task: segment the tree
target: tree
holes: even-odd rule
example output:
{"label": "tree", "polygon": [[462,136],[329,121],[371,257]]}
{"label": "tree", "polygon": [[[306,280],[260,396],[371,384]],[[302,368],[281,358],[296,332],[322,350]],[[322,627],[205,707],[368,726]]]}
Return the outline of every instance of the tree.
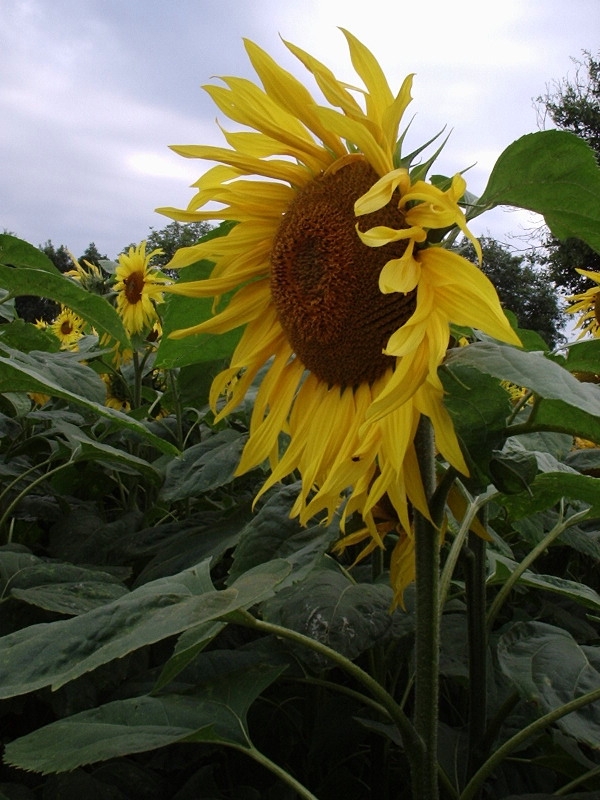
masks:
{"label": "tree", "polygon": [[[574,79],[555,80],[545,93],[535,99],[543,121],[548,116],[558,128],[576,134],[591,146],[600,164],[600,58],[594,58],[589,51],[583,51],[583,60],[572,59],[577,67]],[[571,294],[579,293],[591,287],[592,283],[574,270],[578,268],[600,272],[600,255],[580,240],[572,238],[560,241],[548,233],[543,242],[547,254],[544,260],[550,277],[558,286],[563,287]]]}
{"label": "tree", "polygon": [[90,242],[83,254],[78,259],[80,265],[84,260],[97,266],[100,266],[100,261],[109,259],[107,255],[100,254],[94,242]]}
{"label": "tree", "polygon": [[[537,332],[552,349],[563,339],[561,328],[564,322],[564,315],[560,308],[559,297],[546,269],[534,260],[534,256],[530,254],[526,257],[515,255],[503,245],[491,237],[480,237],[483,258],[481,268],[495,287],[503,307],[515,314],[521,327]],[[478,262],[473,246],[467,239],[463,239],[457,248],[459,253],[474,263]]]}
{"label": "tree", "polygon": [[[159,248],[163,250],[163,254],[155,257],[152,263],[158,266],[164,266],[170,261],[177,250],[182,247],[194,246],[207,233],[213,228],[210,224],[203,221],[187,223],[182,223],[174,221],[159,230],[150,227],[151,232],[146,238],[148,252]],[[130,244],[120,252],[126,252],[130,247],[135,245]]]}
{"label": "tree", "polygon": [[53,263],[59,271],[63,273],[73,268],[73,264],[72,259],[67,248],[62,244],[56,249],[51,240],[47,240],[44,245],[39,245],[38,247]]}

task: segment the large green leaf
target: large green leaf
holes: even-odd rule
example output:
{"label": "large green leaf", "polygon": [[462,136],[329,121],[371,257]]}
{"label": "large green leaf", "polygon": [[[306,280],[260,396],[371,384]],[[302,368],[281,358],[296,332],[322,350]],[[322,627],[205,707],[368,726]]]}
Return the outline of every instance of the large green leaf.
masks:
{"label": "large green leaf", "polygon": [[61,274],[54,264],[45,253],[38,248],[29,243],[10,234],[5,233],[0,235],[0,264],[9,265],[15,267],[27,267],[46,271],[46,272],[57,275]]}
{"label": "large green leaf", "polygon": [[66,439],[72,449],[71,459],[75,462],[90,461],[106,463],[118,471],[133,474],[141,474],[150,482],[156,485],[161,482],[162,477],[158,470],[145,460],[116,447],[94,440],[78,427],[65,421],[60,421],[54,424],[54,430]]}
{"label": "large green leaf", "polygon": [[26,693],[45,686],[57,688],[105,663],[124,656],[142,647],[165,639],[203,622],[216,619],[264,599],[291,571],[290,563],[281,560],[264,566],[255,574],[247,574],[238,584],[220,592],[212,589],[207,562],[173,576],[162,578],[139,587],[126,596],[73,618],[51,623],[37,624],[0,638],[0,697],[4,698]]}
{"label": "large green leaf", "polygon": [[574,406],[592,415],[600,415],[600,388],[595,385],[578,381],[570,372],[554,361],[537,352],[528,352],[509,346],[493,342],[475,342],[467,347],[450,350],[446,363],[449,368],[459,365],[469,366],[502,380],[507,380],[518,386],[525,387],[543,398],[558,400]]}
{"label": "large green leaf", "polygon": [[229,483],[233,478],[247,436],[233,429],[224,429],[187,449],[178,458],[171,460],[167,466],[164,483],[161,492],[162,499],[168,503],[200,495],[207,491]]}
{"label": "large green leaf", "polygon": [[[552,575],[538,574],[526,569],[519,579],[520,584],[566,597],[583,607],[592,609],[600,612],[600,595],[594,590],[585,584]],[[488,584],[504,583],[518,566],[517,562],[510,558],[490,551],[488,558],[494,570],[487,580]]]}
{"label": "large green leaf", "polygon": [[49,298],[68,307],[92,326],[100,333],[108,334],[125,348],[131,348],[131,343],[118,313],[106,298],[87,291],[74,281],[58,272],[54,273],[47,270],[24,267],[14,268],[0,264],[0,286],[15,296],[30,295]]}
{"label": "large green leaf", "polygon": [[26,354],[0,343],[0,392],[40,392],[72,402],[89,410],[102,417],[106,418],[120,428],[129,430],[141,436],[163,452],[174,455],[179,452],[176,447],[162,437],[152,433],[144,424],[124,413],[104,405],[106,389],[101,379],[91,368],[79,362],[80,354],[61,351],[54,353],[32,351]]}
{"label": "large green leaf", "polygon": [[300,483],[295,483],[290,485],[281,485],[270,493],[267,500],[258,513],[251,518],[242,530],[239,543],[235,550],[233,564],[230,571],[230,581],[240,577],[248,570],[260,564],[276,558],[287,558],[297,566],[294,575],[296,580],[318,562],[339,534],[339,526],[337,518],[332,526],[326,527],[317,524],[304,528],[297,519],[290,517],[290,511],[300,490]]}
{"label": "large green leaf", "polygon": [[[390,629],[392,622],[390,611],[392,595],[389,585],[378,584],[354,583],[345,575],[337,570],[326,568],[310,572],[306,579],[297,585],[284,589],[263,607],[263,615],[266,620],[301,633],[326,645],[351,659],[355,658],[374,644]],[[323,669],[331,666],[326,658],[304,648],[296,651],[299,657],[315,669]]]}
{"label": "large green leaf", "polygon": [[247,713],[252,703],[281,673],[281,668],[260,663],[252,653],[228,651],[204,654],[204,679],[200,676],[191,693],[160,696],[144,696],[116,701],[53,723],[9,744],[5,752],[5,760],[14,766],[43,773],[63,772],[80,766],[134,753],[144,752],[179,742],[212,742],[249,750],[251,743],[247,722]]}
{"label": "large green leaf", "polygon": [[497,160],[478,205],[484,210],[500,205],[510,205],[540,213],[555,236],[560,239],[576,237],[584,241],[593,249],[600,253],[600,171],[593,151],[580,137],[565,131],[550,130],[525,135],[507,147]]}
{"label": "large green leaf", "polygon": [[[537,705],[540,715],[554,710],[580,696],[600,688],[600,673],[592,664],[588,656],[567,631],[541,622],[518,622],[499,638],[497,653],[500,667],[516,686],[522,696]],[[556,723],[562,731],[596,750],[600,749],[600,702],[595,702],[561,718]]]}
{"label": "large green leaf", "polygon": [[3,549],[0,553],[0,595],[5,598],[10,596],[22,601],[60,614],[73,615],[81,614],[124,595],[128,590],[119,580],[109,573],[96,569],[57,562],[48,562],[28,553]]}
{"label": "large green leaf", "polygon": [[512,518],[518,519],[552,507],[564,498],[573,501],[590,505],[589,517],[600,516],[600,478],[561,471],[538,474],[525,491],[498,499],[508,509]]}
{"label": "large green leaf", "polygon": [[492,341],[486,342],[477,342],[466,347],[453,349],[448,355],[445,366],[452,374],[459,367],[472,367],[480,372],[531,390],[541,399],[529,420],[529,424],[538,429],[552,429],[600,441],[600,386],[590,383],[582,383],[560,364],[538,352],[528,352]]}

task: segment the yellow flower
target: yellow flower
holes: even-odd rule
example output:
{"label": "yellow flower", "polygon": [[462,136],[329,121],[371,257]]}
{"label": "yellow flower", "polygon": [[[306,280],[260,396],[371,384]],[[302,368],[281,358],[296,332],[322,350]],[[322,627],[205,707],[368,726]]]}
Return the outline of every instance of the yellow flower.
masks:
{"label": "yellow flower", "polygon": [[59,340],[61,344],[61,349],[76,350],[79,341],[84,334],[85,320],[63,305],[60,312],[49,328]]}
{"label": "yellow flower", "polygon": [[[595,337],[600,338],[600,286],[594,286],[582,293],[573,295],[567,298],[573,305],[567,309],[567,313],[578,313],[582,314],[574,328],[581,328],[578,338],[581,338],[588,333]],[[600,284],[600,272],[577,269],[576,271],[598,284]]]}
{"label": "yellow flower", "polygon": [[119,264],[115,271],[115,289],[117,293],[117,309],[123,321],[124,326],[130,335],[140,333],[145,329],[151,327],[157,318],[155,305],[162,302],[164,285],[170,279],[157,270],[150,267],[152,257],[163,252],[159,248],[146,255],[146,245],[145,241],[136,247],[130,247],[127,254],[121,254],[118,258]]}
{"label": "yellow flower", "polygon": [[64,274],[72,278],[88,291],[97,294],[102,295],[108,293],[108,285],[107,276],[103,273],[102,269],[95,264],[91,262],[84,260],[82,266],[70,252],[69,255],[74,265],[74,269],[65,272]]}
{"label": "yellow flower", "polygon": [[[245,47],[264,88],[242,78],[224,77],[225,86],[205,87],[223,114],[252,130],[224,133],[229,148],[191,145],[172,148],[183,156],[220,162],[201,177],[187,210],[158,209],[179,221],[222,219],[238,222],[226,236],[178,250],[169,267],[184,267],[204,258],[216,262],[209,280],[171,284],[166,291],[197,297],[216,297],[237,289],[227,306],[208,321],[173,334],[220,333],[246,326],[228,368],[215,378],[210,398],[220,420],[238,406],[261,368],[269,362],[256,397],[248,440],[238,468],[238,475],[269,459],[273,470],[260,493],[296,469],[302,475],[302,490],[292,511],[303,523],[323,510],[329,520],[347,497],[343,518],[359,510],[376,546],[383,542],[376,510],[382,501],[394,511],[399,544],[393,566],[398,590],[411,579],[412,550],[410,504],[428,514],[413,441],[422,414],[432,421],[438,449],[445,459],[466,475],[467,470],[444,399],[437,370],[448,348],[450,323],[478,328],[499,339],[519,344],[503,313],[493,286],[477,267],[438,245],[444,234],[455,226],[472,239],[459,203],[466,186],[460,175],[438,186],[426,182],[423,166],[411,171],[399,152],[398,129],[411,95],[412,76],[408,76],[395,96],[375,58],[354,36],[344,30],[353,64],[366,89],[352,91],[319,61],[290,43],[285,44],[311,73],[332,108],[319,106],[302,84],[251,41]],[[289,435],[287,450],[279,456],[280,432]],[[215,200],[224,208],[202,210]]]}

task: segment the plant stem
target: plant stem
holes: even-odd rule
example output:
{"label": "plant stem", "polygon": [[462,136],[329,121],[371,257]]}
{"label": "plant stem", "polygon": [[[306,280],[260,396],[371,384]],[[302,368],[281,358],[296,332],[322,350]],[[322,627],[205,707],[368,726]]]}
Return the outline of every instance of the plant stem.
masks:
{"label": "plant stem", "polygon": [[72,460],[70,459],[64,463],[48,471],[27,485],[13,500],[8,506],[0,518],[0,532],[8,519],[13,511],[27,494],[31,492],[31,490],[71,464]]}
{"label": "plant stem", "polygon": [[[415,510],[414,524],[416,575],[415,679],[415,698],[414,723],[417,734],[424,742],[424,752],[415,770],[413,765],[413,795],[421,800],[437,800],[439,795],[438,784],[437,743],[439,682],[439,622],[438,603],[440,551],[438,530],[431,521]],[[435,457],[432,426],[427,418],[422,416],[415,440],[415,444],[423,483],[428,501],[433,497],[435,486]]]}
{"label": "plant stem", "polygon": [[589,509],[584,509],[565,520],[561,517],[554,527],[549,532],[530,552],[517,566],[506,580],[496,596],[488,612],[487,619],[487,630],[490,632],[497,614],[511,590],[525,571],[535,560],[540,555],[546,550],[549,545],[569,527],[577,523],[587,516]]}
{"label": "plant stem", "polygon": [[600,699],[600,689],[595,689],[559,707],[541,717],[520,731],[503,744],[492,754],[471,779],[461,794],[459,800],[474,800],[477,794],[488,776],[492,774],[503,760],[514,750],[530,738],[539,733],[562,717]]}
{"label": "plant stem", "polygon": [[238,611],[225,620],[268,634],[287,639],[310,649],[329,659],[364,687],[385,710],[400,731],[404,748],[411,763],[422,760],[424,753],[424,747],[411,722],[394,699],[374,678],[353,662],[335,650],[312,638],[291,629],[254,618],[248,611]]}
{"label": "plant stem", "polygon": [[468,690],[469,696],[467,775],[472,775],[480,765],[486,726],[486,708],[487,640],[485,624],[486,596],[485,588],[486,576],[485,541],[473,533],[469,531],[469,543],[466,552],[466,565],[465,576],[468,632],[469,674]]}
{"label": "plant stem", "polygon": [[237,748],[239,751],[247,754],[258,763],[265,767],[296,792],[298,796],[304,800],[318,800],[318,798],[284,769],[270,759],[260,751],[253,746],[248,749],[241,747]]}

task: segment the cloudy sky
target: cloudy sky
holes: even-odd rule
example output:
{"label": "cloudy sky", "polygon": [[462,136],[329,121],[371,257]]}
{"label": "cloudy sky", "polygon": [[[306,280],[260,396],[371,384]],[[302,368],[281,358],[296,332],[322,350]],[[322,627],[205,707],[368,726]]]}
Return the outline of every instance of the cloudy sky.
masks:
{"label": "cloudy sky", "polygon": [[[0,0],[0,227],[38,245],[49,240],[79,255],[92,240],[101,252],[113,258],[125,246],[170,222],[153,210],[159,206],[185,207],[194,192],[188,187],[206,168],[203,162],[183,159],[168,150],[168,144],[223,144],[214,105],[200,87],[221,75],[253,76],[241,38],[252,38],[304,81],[305,73],[282,44],[280,37],[292,41],[332,67],[338,76],[356,85],[340,26],[349,29],[374,51],[395,90],[408,72],[416,72],[410,114],[416,114],[407,143],[416,146],[447,124],[453,133],[437,167],[448,175],[476,162],[467,175],[470,191],[480,194],[498,154],[511,142],[541,125],[533,101],[558,79],[576,74],[572,58],[600,48],[600,2],[596,0],[422,0],[418,3],[386,0],[187,0]],[[479,219],[474,231],[507,241],[535,222],[524,214],[496,211]]]}

